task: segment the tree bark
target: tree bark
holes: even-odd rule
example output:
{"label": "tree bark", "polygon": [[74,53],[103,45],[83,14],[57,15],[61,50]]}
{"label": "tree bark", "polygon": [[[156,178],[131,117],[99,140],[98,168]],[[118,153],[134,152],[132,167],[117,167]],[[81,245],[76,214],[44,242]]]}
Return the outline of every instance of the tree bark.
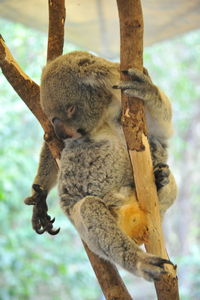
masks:
{"label": "tree bark", "polygon": [[[165,248],[164,240],[161,225],[158,200],[157,193],[154,181],[153,168],[151,159],[150,150],[146,134],[146,128],[143,104],[141,100],[126,96],[122,93],[122,101],[123,111],[122,122],[125,136],[133,169],[137,197],[140,205],[143,210],[147,211],[148,215],[148,229],[149,235],[148,240],[145,244],[146,250],[151,253],[162,257],[168,259],[168,255]],[[120,24],[120,32],[121,46],[120,50],[121,70],[126,70],[131,67],[135,67],[142,71],[143,69],[143,20],[141,4],[140,0],[117,0]],[[170,265],[166,265],[167,274],[162,276],[161,280],[155,283],[158,300],[169,300],[167,299],[178,300],[179,298],[178,287],[178,282],[176,274],[176,268]],[[127,76],[121,73],[121,80],[128,80]]]}
{"label": "tree bark", "polygon": [[14,89],[31,111],[39,121],[45,133],[45,138],[48,142],[48,144],[54,158],[57,159],[60,157],[60,152],[62,149],[62,144],[56,137],[52,126],[50,122],[49,122],[40,105],[40,89],[38,85],[29,77],[24,73],[15,60],[6,45],[2,36],[0,36],[0,66],[4,75]]}
{"label": "tree bark", "polygon": [[62,55],[63,51],[64,39],[64,27],[66,15],[65,6],[65,1],[63,0],[58,0],[60,1],[54,0],[48,0],[49,10],[49,17],[48,38],[47,57],[47,61],[50,61],[56,58],[57,56]]}
{"label": "tree bark", "polygon": [[121,278],[116,267],[109,262],[102,259],[96,255],[92,252],[90,250],[84,242],[83,243],[86,251],[94,271],[106,299],[111,300],[133,300],[133,299],[129,294],[126,287]]}

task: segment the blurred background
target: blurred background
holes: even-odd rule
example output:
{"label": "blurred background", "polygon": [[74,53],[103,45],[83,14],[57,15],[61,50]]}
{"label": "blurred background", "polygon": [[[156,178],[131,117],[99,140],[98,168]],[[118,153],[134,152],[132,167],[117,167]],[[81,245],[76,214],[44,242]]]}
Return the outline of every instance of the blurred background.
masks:
{"label": "blurred background", "polygon": [[[103,300],[102,294],[84,251],[78,235],[60,209],[56,189],[52,192],[49,198],[49,214],[56,217],[55,226],[62,228],[57,236],[38,235],[31,229],[31,207],[24,205],[23,199],[30,194],[31,186],[37,167],[38,159],[43,133],[38,123],[6,80],[0,70],[0,197],[0,299],[5,300]],[[170,151],[169,164],[175,175],[179,188],[179,194],[176,202],[166,215],[164,225],[167,248],[171,259],[178,267],[181,300],[200,300],[200,256],[199,252],[200,230],[200,173],[198,169],[200,163],[200,30],[193,30],[170,39],[145,47],[144,58],[144,65],[148,70],[155,84],[164,90],[171,100],[174,112],[174,135],[170,143]],[[45,66],[46,54],[47,35],[22,24],[9,21],[4,18],[0,18],[1,33],[12,53],[24,71],[39,84],[42,66]],[[121,269],[120,271],[134,300],[156,299],[154,288],[153,284],[131,275]],[[69,42],[65,44],[64,52],[85,48]]]}

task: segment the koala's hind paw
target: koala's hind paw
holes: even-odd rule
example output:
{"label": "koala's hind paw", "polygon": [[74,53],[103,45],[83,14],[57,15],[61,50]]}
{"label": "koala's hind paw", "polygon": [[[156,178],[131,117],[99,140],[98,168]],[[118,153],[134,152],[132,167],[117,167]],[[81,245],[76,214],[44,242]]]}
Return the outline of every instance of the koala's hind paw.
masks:
{"label": "koala's hind paw", "polygon": [[149,281],[156,280],[160,280],[161,276],[162,275],[167,273],[164,268],[164,264],[169,264],[173,265],[174,264],[170,261],[166,259],[149,254],[143,253],[142,257],[138,260],[137,267],[137,273],[138,275],[143,277],[147,280]]}
{"label": "koala's hind paw", "polygon": [[167,164],[163,163],[158,163],[154,168],[154,172],[155,182],[157,189],[158,190],[169,183],[169,177],[170,173],[169,166]]}
{"label": "koala's hind paw", "polygon": [[51,219],[51,217],[47,214],[48,208],[46,201],[47,193],[47,191],[43,189],[37,184],[33,184],[32,188],[33,188],[34,192],[33,196],[25,199],[25,204],[29,205],[33,205],[32,226],[35,231],[39,234],[44,234],[42,233],[47,232],[52,235],[56,235],[60,230],[60,227],[56,230],[53,229],[53,224],[55,220],[55,218]]}

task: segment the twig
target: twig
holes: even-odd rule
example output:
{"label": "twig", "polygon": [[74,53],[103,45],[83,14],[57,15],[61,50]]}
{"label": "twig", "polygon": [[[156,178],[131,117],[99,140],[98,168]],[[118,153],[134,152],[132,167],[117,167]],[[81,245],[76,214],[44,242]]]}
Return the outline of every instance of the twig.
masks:
{"label": "twig", "polygon": [[[165,247],[163,235],[161,226],[159,209],[157,193],[153,176],[153,168],[151,159],[150,150],[146,134],[146,129],[143,104],[139,99],[129,98],[122,94],[123,112],[123,116],[122,118],[125,135],[133,168],[134,178],[138,200],[142,209],[148,212],[148,226],[149,238],[147,243],[145,243],[146,250],[151,253],[168,259],[168,256]],[[142,10],[140,0],[117,0],[117,2],[120,22],[121,52],[121,70],[126,70],[131,67],[135,67],[142,71],[143,63],[143,23]],[[171,265],[165,267],[168,271],[167,275],[163,276],[159,282],[155,283],[158,299],[163,300],[168,299],[179,300],[178,289],[178,284],[175,267],[174,269]],[[129,79],[122,73],[121,78],[123,80]]]}

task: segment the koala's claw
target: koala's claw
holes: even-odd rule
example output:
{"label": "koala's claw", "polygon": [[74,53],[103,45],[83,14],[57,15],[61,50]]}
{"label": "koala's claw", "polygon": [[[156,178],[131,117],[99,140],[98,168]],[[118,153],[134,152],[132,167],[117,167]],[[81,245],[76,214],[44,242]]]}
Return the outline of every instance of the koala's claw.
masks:
{"label": "koala's claw", "polygon": [[47,214],[48,208],[46,201],[47,193],[47,191],[41,188],[41,186],[37,184],[33,184],[32,188],[35,192],[35,193],[32,197],[26,198],[24,202],[29,205],[33,205],[32,226],[35,231],[39,234],[44,234],[42,233],[47,232],[52,235],[56,235],[60,230],[60,227],[56,230],[53,229],[53,224],[55,220],[55,218],[51,219],[51,217]]}
{"label": "koala's claw", "polygon": [[173,265],[173,264],[170,260],[159,257],[153,256],[152,255],[151,260],[152,265],[158,266],[162,268],[164,268],[164,264],[169,264]]}
{"label": "koala's claw", "polygon": [[55,217],[49,221],[52,223],[52,225],[55,221]]}
{"label": "koala's claw", "polygon": [[157,191],[158,190],[169,183],[169,177],[170,173],[169,166],[167,164],[163,163],[161,163],[157,164],[154,168],[154,172],[155,182],[157,187]]}
{"label": "koala's claw", "polygon": [[47,232],[52,235],[57,235],[60,230],[60,228],[59,228],[56,230],[53,229],[53,224],[55,220],[55,218],[51,219],[51,218],[47,213],[45,214],[44,212],[40,214],[38,213],[38,209],[35,207],[34,207],[32,220],[32,224],[33,228],[36,232],[37,233],[41,235],[42,234],[45,232]]}
{"label": "koala's claw", "polygon": [[149,255],[139,261],[137,265],[139,275],[143,276],[145,279],[149,281],[156,280],[156,281],[161,279],[161,275],[165,274],[168,272],[164,269],[164,265],[166,264],[170,264],[173,265],[173,263],[169,260],[165,259],[155,256],[148,254]]}

